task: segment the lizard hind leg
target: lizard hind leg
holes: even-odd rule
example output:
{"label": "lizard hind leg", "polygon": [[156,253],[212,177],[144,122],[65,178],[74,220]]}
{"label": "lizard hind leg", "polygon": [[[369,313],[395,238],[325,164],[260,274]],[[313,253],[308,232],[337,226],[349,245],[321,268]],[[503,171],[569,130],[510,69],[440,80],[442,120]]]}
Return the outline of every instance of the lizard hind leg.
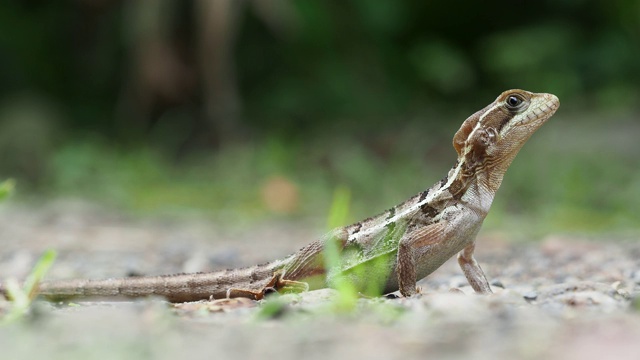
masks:
{"label": "lizard hind leg", "polygon": [[262,289],[257,291],[253,290],[234,288],[227,289],[227,298],[245,297],[255,300],[262,300],[266,296],[275,293],[297,293],[309,291],[309,285],[305,282],[296,281],[283,279],[283,275],[280,273],[276,273],[266,285]]}

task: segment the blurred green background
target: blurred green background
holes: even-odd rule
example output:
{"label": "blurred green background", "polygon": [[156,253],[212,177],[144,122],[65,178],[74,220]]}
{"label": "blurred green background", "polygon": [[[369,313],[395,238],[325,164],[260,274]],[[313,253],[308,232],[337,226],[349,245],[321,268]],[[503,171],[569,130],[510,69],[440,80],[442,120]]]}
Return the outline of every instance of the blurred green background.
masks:
{"label": "blurred green background", "polygon": [[0,179],[16,178],[18,191],[14,201],[37,202],[58,198],[79,197],[136,213],[199,213],[226,221],[313,218],[325,220],[334,189],[342,186],[351,190],[353,220],[372,215],[405,199],[440,179],[456,159],[450,140],[463,120],[508,88],[555,93],[563,102],[560,111],[522,150],[505,179],[487,223],[488,229],[509,229],[535,235],[555,231],[586,232],[623,232],[640,228],[636,217],[640,210],[640,104],[640,0],[588,1],[584,0],[455,2],[412,0],[190,0],[127,1],[87,0],[56,2],[37,0],[6,0],[0,12]]}

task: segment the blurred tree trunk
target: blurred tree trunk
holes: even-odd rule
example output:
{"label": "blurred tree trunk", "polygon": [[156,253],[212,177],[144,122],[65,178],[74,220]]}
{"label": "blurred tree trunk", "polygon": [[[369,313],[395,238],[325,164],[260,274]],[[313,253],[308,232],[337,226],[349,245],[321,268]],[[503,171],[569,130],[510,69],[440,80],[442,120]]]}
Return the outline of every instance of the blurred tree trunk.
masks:
{"label": "blurred tree trunk", "polygon": [[241,103],[236,78],[235,62],[233,56],[233,51],[239,25],[239,18],[242,2],[237,0],[196,0],[196,12],[198,31],[198,60],[199,70],[202,81],[203,110],[208,127],[212,133],[209,139],[218,145],[235,142],[241,137],[240,115]]}
{"label": "blurred tree trunk", "polygon": [[[118,128],[123,138],[133,140],[145,139],[157,121],[173,121],[171,125],[159,124],[178,130],[169,135],[181,138],[164,141],[183,142],[178,148],[182,149],[196,147],[218,147],[241,140],[246,137],[246,130],[241,121],[242,103],[236,77],[234,50],[241,23],[241,16],[247,0],[194,0],[193,7],[195,23],[194,28],[196,66],[185,62],[174,39],[174,29],[182,4],[179,0],[161,0],[155,1],[133,0],[128,3],[125,31],[129,69],[121,92],[118,110]],[[286,37],[292,32],[295,18],[287,0],[251,0],[251,4],[257,16],[277,34]],[[192,112],[185,116],[162,120],[163,115],[172,108],[197,103],[198,97],[202,102],[199,116]]]}
{"label": "blurred tree trunk", "polygon": [[[211,138],[218,146],[244,139],[246,130],[241,123],[241,113],[242,106],[237,83],[234,53],[234,48],[240,27],[241,17],[245,1],[239,0],[196,0],[196,14],[198,21],[198,54],[199,70],[202,80],[203,108],[208,127],[216,135]],[[251,3],[257,15],[268,27],[281,36],[288,36],[294,28],[295,20],[293,10],[287,0],[252,0]]]}
{"label": "blurred tree trunk", "polygon": [[[124,23],[124,33],[128,59],[117,111],[117,127],[123,138],[131,140],[144,139],[153,125],[168,108],[185,102],[195,94],[195,79],[194,72],[182,59],[177,48],[172,40],[176,1],[170,0],[147,1],[143,0],[133,0],[124,6],[128,6]],[[182,124],[188,128],[192,128],[194,124]]]}

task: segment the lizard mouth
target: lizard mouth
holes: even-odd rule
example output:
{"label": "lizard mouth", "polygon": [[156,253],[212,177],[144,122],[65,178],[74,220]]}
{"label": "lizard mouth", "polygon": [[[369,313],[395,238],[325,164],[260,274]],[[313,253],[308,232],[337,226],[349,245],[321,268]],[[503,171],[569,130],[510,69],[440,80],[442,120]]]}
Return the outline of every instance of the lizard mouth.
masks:
{"label": "lizard mouth", "polygon": [[526,117],[519,121],[518,125],[525,125],[540,126],[544,123],[556,112],[560,105],[559,100],[555,95],[549,94],[538,94],[543,96],[542,100],[532,104],[531,105],[526,113]]}
{"label": "lizard mouth", "polygon": [[558,98],[554,95],[550,94],[544,94],[544,100],[546,101],[540,103],[538,107],[533,109],[533,112],[529,116],[547,119],[553,115],[559,107],[560,103]]}

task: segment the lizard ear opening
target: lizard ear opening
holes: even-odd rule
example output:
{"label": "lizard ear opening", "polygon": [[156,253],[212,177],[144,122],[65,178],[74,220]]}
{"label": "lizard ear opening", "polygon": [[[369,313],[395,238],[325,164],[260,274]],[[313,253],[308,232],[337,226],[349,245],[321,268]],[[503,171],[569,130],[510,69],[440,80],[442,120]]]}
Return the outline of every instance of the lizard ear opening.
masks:
{"label": "lizard ear opening", "polygon": [[471,132],[477,124],[479,118],[478,113],[476,113],[465,120],[459,129],[454,136],[453,141],[453,146],[457,153],[461,155],[464,148],[466,142]]}

